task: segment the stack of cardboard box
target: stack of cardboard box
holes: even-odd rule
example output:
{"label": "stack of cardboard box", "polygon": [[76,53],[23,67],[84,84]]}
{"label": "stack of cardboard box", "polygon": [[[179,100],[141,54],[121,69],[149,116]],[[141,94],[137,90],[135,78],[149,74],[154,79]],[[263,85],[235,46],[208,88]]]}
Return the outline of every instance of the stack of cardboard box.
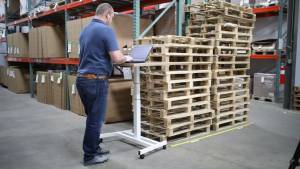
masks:
{"label": "stack of cardboard box", "polygon": [[132,101],[130,93],[131,93],[131,87],[132,81],[131,81],[120,79],[114,78],[116,79],[110,79],[109,82],[108,103],[107,108],[106,119],[106,123],[110,123],[115,122],[124,121],[132,119],[133,114],[132,111]]}
{"label": "stack of cardboard box", "polygon": [[5,76],[4,71],[4,66],[0,66],[0,85],[3,85],[4,81],[4,74]]}
{"label": "stack of cardboard box", "polygon": [[6,71],[6,76],[7,74],[6,80],[7,86],[9,90],[15,93],[25,93],[29,91],[29,77],[28,70],[19,68],[17,67],[8,67]]}
{"label": "stack of cardboard box", "polygon": [[[108,123],[123,121],[129,120],[132,119],[132,113],[131,98],[130,94],[131,86],[131,81],[120,79],[110,79],[109,82],[109,89],[107,106],[107,110],[105,122]],[[83,105],[80,98],[76,85],[76,76],[72,75],[69,75],[68,78],[69,97],[70,101],[70,110],[75,113],[79,115],[84,116],[86,115],[84,109]]]}
{"label": "stack of cardboard box", "polygon": [[69,95],[70,105],[70,109],[72,112],[82,116],[85,116],[85,113],[83,105],[80,98],[79,94],[77,90],[76,83],[76,76],[72,75],[69,75],[68,78],[68,83]]}
{"label": "stack of cardboard box", "polygon": [[50,75],[52,75],[48,72],[46,72],[38,71],[36,74],[36,93],[37,93],[36,97],[39,102],[47,104],[53,104],[52,89],[52,87],[50,83]]}
{"label": "stack of cardboard box", "polygon": [[2,69],[1,73],[0,77],[1,75],[1,84],[6,87],[7,87],[8,84],[7,83],[8,75],[7,77],[8,73],[7,68],[6,66],[2,66],[1,69]]}
{"label": "stack of cardboard box", "polygon": [[67,100],[66,91],[66,76],[64,73],[60,72],[61,73],[51,73],[50,78],[50,84],[52,88],[53,105],[57,107],[58,108],[62,109],[66,109],[66,98]]}
{"label": "stack of cardboard box", "polygon": [[29,56],[32,58],[56,58],[65,57],[65,52],[64,35],[63,31],[58,27],[50,26],[41,26],[43,27],[39,27],[31,29],[29,33]]}
{"label": "stack of cardboard box", "polygon": [[8,55],[12,57],[28,57],[28,46],[29,48],[28,39],[28,34],[17,32],[18,33],[8,34],[7,37]]}
{"label": "stack of cardboard box", "polygon": [[36,92],[37,90],[36,95],[38,101],[42,103],[53,105],[61,109],[66,109],[66,101],[67,99],[65,94],[66,88],[66,76],[61,72],[57,73],[49,72],[38,71],[36,75],[36,88],[37,86]]}
{"label": "stack of cardboard box", "polygon": [[[70,58],[78,58],[79,54],[80,47],[79,44],[79,39],[80,33],[87,24],[89,24],[93,17],[89,17],[87,18],[79,19],[68,21],[67,20],[68,44],[68,53]],[[132,32],[133,18],[129,15],[118,15],[114,17],[112,25],[111,25],[113,29],[114,29],[119,43],[119,47],[122,48],[127,45],[127,46],[131,46],[133,45]],[[141,22],[141,29],[143,30],[149,25],[151,21],[146,19],[142,19]],[[152,31],[149,31],[149,32],[148,36],[152,35]]]}

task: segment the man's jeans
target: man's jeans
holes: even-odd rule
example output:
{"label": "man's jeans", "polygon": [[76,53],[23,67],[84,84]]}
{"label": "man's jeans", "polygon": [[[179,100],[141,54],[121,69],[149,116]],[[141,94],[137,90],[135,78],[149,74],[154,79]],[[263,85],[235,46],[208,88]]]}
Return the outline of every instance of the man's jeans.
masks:
{"label": "man's jeans", "polygon": [[81,99],[84,106],[85,112],[87,114],[85,134],[84,135],[83,146],[84,156],[84,160],[89,160],[93,158],[97,153],[97,149],[99,145],[99,141],[102,124],[104,123],[106,111],[107,101],[108,89],[109,83],[108,85],[108,80],[92,79],[87,79],[82,77],[78,77],[76,83],[77,89]]}

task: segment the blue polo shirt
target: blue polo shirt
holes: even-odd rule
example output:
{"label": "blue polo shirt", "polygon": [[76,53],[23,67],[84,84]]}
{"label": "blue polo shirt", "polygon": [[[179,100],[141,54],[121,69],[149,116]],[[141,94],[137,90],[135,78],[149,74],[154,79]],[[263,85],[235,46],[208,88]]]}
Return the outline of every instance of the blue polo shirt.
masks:
{"label": "blue polo shirt", "polygon": [[83,30],[80,35],[79,41],[80,45],[80,61],[78,69],[78,74],[90,74],[105,75],[110,76],[113,70],[113,67],[109,52],[115,51],[119,49],[115,33],[112,28],[100,20],[94,18]]}

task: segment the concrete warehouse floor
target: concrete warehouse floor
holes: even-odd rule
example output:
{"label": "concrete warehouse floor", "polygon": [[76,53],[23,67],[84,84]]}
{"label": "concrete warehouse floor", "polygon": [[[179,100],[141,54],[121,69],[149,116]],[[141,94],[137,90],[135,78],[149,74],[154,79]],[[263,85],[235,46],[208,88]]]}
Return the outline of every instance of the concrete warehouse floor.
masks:
{"label": "concrete warehouse floor", "polygon": [[[105,146],[111,150],[110,160],[108,163],[87,167],[82,166],[82,139],[85,123],[85,118],[76,115],[70,112],[60,110],[54,107],[38,103],[35,99],[30,99],[28,94],[24,95],[17,95],[6,90],[0,87],[0,168],[7,169],[79,169],[87,168],[118,169],[152,169],[156,168],[173,169],[218,169],[222,168],[227,169],[279,169],[288,168],[288,163],[294,152],[300,135],[300,112],[285,111],[278,105],[266,102],[252,101],[250,118],[253,124],[247,127],[204,139],[194,143],[185,144],[174,148],[170,147],[166,150],[161,151],[148,156],[143,161],[137,158],[137,147],[118,141],[114,141],[105,142]],[[129,123],[118,123],[120,124],[106,125],[104,129],[106,132],[130,128]]]}

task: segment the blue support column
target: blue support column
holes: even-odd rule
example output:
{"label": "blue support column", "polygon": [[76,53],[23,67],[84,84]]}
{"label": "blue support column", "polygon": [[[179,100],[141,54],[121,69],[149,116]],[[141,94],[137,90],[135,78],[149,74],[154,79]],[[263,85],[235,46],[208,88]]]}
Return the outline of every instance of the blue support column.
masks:
{"label": "blue support column", "polygon": [[283,14],[284,0],[280,0],[279,2],[280,8],[278,22],[278,45],[277,54],[278,52],[278,57],[276,65],[276,70],[275,87],[275,94],[274,92],[275,97],[275,101],[278,102],[280,101],[280,74],[281,60],[283,44],[282,26],[283,20]]}
{"label": "blue support column", "polygon": [[[185,13],[184,11],[185,19],[185,25],[186,29],[185,30],[185,34],[187,34],[189,28],[188,27],[190,23],[190,13],[188,12]],[[191,0],[185,0],[185,5],[188,6],[186,5],[191,5]]]}
{"label": "blue support column", "polygon": [[29,81],[30,79],[29,83],[30,87],[30,92],[31,98],[34,98],[34,94],[35,84],[33,77],[34,76],[33,73],[33,64],[31,63],[29,63],[29,74],[30,72]]}
{"label": "blue support column", "polygon": [[176,0],[176,35],[180,36],[182,35],[182,31],[183,17],[183,0]]}
{"label": "blue support column", "polygon": [[139,38],[140,34],[140,15],[141,11],[140,4],[140,0],[134,0],[133,3],[133,11],[134,9],[133,16],[133,39],[135,40]]}
{"label": "blue support column", "polygon": [[[68,81],[68,77],[70,74],[70,65],[66,65],[66,69],[65,73],[67,77],[66,77],[64,82],[65,86],[64,85],[66,100],[66,106],[67,110],[70,110],[70,103],[69,92]],[[68,58],[69,58],[68,47],[68,37],[67,22],[69,19],[69,15],[68,11],[65,11],[65,57]],[[69,0],[65,0],[65,3],[69,3]]]}

